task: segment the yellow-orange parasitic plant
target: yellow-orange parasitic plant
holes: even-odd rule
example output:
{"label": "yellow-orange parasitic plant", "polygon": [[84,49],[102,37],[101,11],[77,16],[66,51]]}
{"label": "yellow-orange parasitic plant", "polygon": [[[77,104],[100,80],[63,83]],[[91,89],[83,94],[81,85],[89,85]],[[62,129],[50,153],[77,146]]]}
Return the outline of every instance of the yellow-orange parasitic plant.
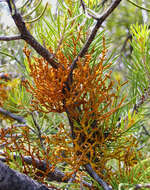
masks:
{"label": "yellow-orange parasitic plant", "polygon": [[[119,162],[124,162],[125,167],[129,168],[135,160],[135,154],[133,150],[137,145],[134,138],[122,135],[122,130],[118,127],[116,125],[112,118],[122,105],[124,98],[119,101],[118,92],[118,88],[115,87],[111,77],[111,73],[110,69],[111,63],[105,65],[106,54],[107,50],[105,44],[105,39],[103,36],[103,49],[98,63],[91,65],[92,54],[90,53],[83,58],[78,59],[76,67],[73,71],[72,76],[72,82],[68,84],[68,78],[70,75],[70,68],[72,61],[64,55],[63,51],[59,50],[56,52],[55,57],[61,65],[57,69],[53,68],[42,58],[35,58],[31,59],[30,52],[27,48],[24,49],[30,68],[30,74],[33,79],[34,83],[27,81],[23,82],[26,88],[33,96],[32,104],[34,109],[44,112],[59,112],[57,113],[67,112],[71,126],[70,128],[62,123],[60,124],[58,132],[55,134],[43,136],[43,142],[46,148],[43,154],[46,159],[52,164],[57,165],[65,162],[73,172],[78,172],[80,167],[90,163],[96,172],[103,178],[107,179],[112,173],[111,168],[108,164],[110,160],[115,159]],[[74,56],[76,56],[76,50],[77,40],[73,40],[74,46]],[[132,146],[133,148],[129,155],[126,154],[126,150]]]}

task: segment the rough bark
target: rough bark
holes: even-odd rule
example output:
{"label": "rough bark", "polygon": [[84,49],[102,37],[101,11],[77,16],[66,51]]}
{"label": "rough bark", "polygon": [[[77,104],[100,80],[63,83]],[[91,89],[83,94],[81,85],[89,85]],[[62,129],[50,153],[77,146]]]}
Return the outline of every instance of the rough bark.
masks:
{"label": "rough bark", "polygon": [[48,188],[44,185],[37,182],[33,180],[27,176],[23,174],[19,173],[19,172],[9,168],[9,167],[2,162],[0,160],[0,190],[53,190],[52,188],[50,189]]}

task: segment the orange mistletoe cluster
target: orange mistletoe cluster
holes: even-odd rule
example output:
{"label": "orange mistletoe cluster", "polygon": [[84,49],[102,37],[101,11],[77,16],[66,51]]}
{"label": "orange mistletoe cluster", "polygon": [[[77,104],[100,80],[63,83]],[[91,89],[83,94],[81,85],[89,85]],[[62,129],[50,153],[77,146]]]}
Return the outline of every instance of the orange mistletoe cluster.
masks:
{"label": "orange mistletoe cluster", "polygon": [[[99,175],[106,178],[106,170],[108,175],[111,174],[109,166],[107,169],[107,162],[112,159],[116,159],[120,162],[125,162],[125,156],[127,159],[126,150],[132,143],[132,147],[136,147],[134,139],[126,137],[122,137],[122,131],[116,126],[116,121],[112,119],[113,115],[121,106],[124,99],[123,97],[118,104],[117,88],[113,90],[113,82],[111,78],[111,71],[107,70],[111,67],[111,63],[105,65],[106,54],[107,50],[105,44],[105,38],[103,38],[103,48],[99,62],[91,65],[92,55],[88,54],[83,58],[78,59],[76,67],[73,71],[72,76],[72,82],[68,83],[68,78],[70,74],[70,68],[72,60],[65,56],[62,51],[58,50],[55,57],[61,65],[57,69],[50,67],[48,63],[42,58],[34,58],[34,62],[30,60],[30,54],[25,47],[24,51],[27,57],[30,69],[30,74],[34,80],[34,84],[26,80],[25,84],[27,89],[33,96],[32,104],[35,109],[44,112],[58,112],[60,113],[65,112],[69,113],[69,118],[73,124],[72,129],[72,134],[70,134],[70,130],[65,126],[62,123],[57,134],[45,137],[45,145],[48,149],[47,155],[50,155],[49,161],[55,165],[56,164],[65,162],[70,166],[73,171],[77,171],[81,165],[85,165],[89,162]],[[132,165],[135,156],[132,153],[128,160],[128,166]],[[74,46],[74,54],[76,51],[77,41],[73,40]],[[70,85],[68,89],[66,84]],[[54,145],[50,147],[49,145]],[[130,157],[134,158],[130,159]]]}
{"label": "orange mistletoe cluster", "polygon": [[[30,74],[34,81],[33,85],[26,80],[26,85],[27,89],[33,96],[33,105],[36,110],[41,110],[47,112],[64,112],[68,109],[75,114],[76,108],[82,105],[84,111],[88,110],[88,115],[92,115],[92,113],[101,115],[102,111],[98,111],[100,104],[103,108],[101,109],[105,110],[112,102],[115,97],[115,93],[111,92],[113,84],[112,80],[108,81],[112,72],[107,72],[104,74],[106,70],[110,67],[111,63],[106,66],[102,66],[105,59],[106,52],[105,43],[105,39],[103,39],[103,44],[104,48],[102,52],[102,56],[98,64],[91,66],[90,67],[91,55],[86,55],[85,58],[79,58],[77,65],[73,72],[73,81],[70,87],[69,91],[66,86],[67,81],[70,71],[71,59],[68,59],[60,50],[56,53],[56,57],[57,61],[61,64],[57,69],[50,67],[48,63],[42,58],[34,58],[33,62],[30,60],[30,55],[25,47],[24,51],[26,54],[28,60],[31,73]],[[101,117],[105,117],[110,114],[111,114],[112,110],[108,113]]]}
{"label": "orange mistletoe cluster", "polygon": [[64,84],[67,79],[67,76],[69,72],[68,65],[67,61],[61,52],[58,52],[57,57],[60,60],[63,67],[59,67],[58,69],[55,69],[49,66],[49,64],[42,58],[34,58],[35,63],[31,63],[31,61],[29,55],[28,50],[24,49],[24,53],[25,52],[28,59],[29,64],[31,72],[31,76],[33,77],[34,81],[34,85],[31,85],[28,81],[27,83],[29,86],[28,91],[32,93],[34,98],[33,103],[33,107],[34,105],[35,109],[40,109],[45,108],[45,111],[50,112],[59,112],[59,113],[64,111],[63,104],[64,95],[62,91],[63,87],[64,89]]}

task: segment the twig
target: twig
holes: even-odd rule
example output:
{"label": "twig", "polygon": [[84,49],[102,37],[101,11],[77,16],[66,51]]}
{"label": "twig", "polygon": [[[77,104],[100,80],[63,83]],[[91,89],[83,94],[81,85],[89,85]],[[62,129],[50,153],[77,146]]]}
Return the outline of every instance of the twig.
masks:
{"label": "twig", "polygon": [[35,118],[33,113],[31,111],[31,114],[34,124],[37,129],[38,133],[38,138],[40,139],[40,143],[43,150],[45,151],[45,148],[43,143],[42,136],[40,135],[42,135],[39,124],[37,122]]}
{"label": "twig", "polygon": [[144,125],[142,125],[142,127],[146,135],[150,137],[150,134]]}
{"label": "twig", "polygon": [[83,0],[80,0],[82,8],[84,13],[86,12],[85,4]]}
{"label": "twig", "polygon": [[150,96],[150,85],[147,90],[145,92],[141,97],[138,102],[134,105],[132,113],[132,116],[135,111],[138,112],[138,110],[140,107],[141,106],[146,102],[144,101],[148,101],[147,100]]}
{"label": "twig", "polygon": [[85,15],[89,16],[94,19],[97,20],[99,20],[100,15],[97,14],[97,13],[90,9],[86,7],[86,5],[84,1],[82,0],[80,0],[83,11],[85,14]]}
{"label": "twig", "polygon": [[76,175],[76,171],[69,180],[68,183],[67,188],[66,186],[65,190],[69,190],[69,188],[71,184],[75,179]]}
{"label": "twig", "polygon": [[137,184],[135,188],[133,189],[136,190],[140,189],[143,188],[141,189],[145,188],[149,188],[150,190],[150,184]]}
{"label": "twig", "polygon": [[7,41],[18,40],[22,39],[22,36],[21,35],[17,35],[15,36],[2,36],[0,37],[0,41]]}
{"label": "twig", "polygon": [[[19,123],[23,123],[21,124],[14,124],[13,127],[23,127],[27,126],[33,133],[36,133],[35,130],[28,126],[25,119],[22,117],[14,114],[0,107],[0,114],[2,114],[11,118],[19,122]],[[4,129],[7,130],[7,127]]]}
{"label": "twig", "polygon": [[[47,175],[49,181],[65,182],[69,182],[68,181],[66,178],[64,181],[65,174],[56,168],[53,170],[51,170],[52,166],[51,164],[47,164],[47,162],[45,161],[39,160],[35,158],[33,159],[32,157],[28,156],[24,156],[23,159],[27,164],[32,165],[33,165],[38,169],[42,171],[46,172],[49,167],[50,169],[50,170],[48,174]],[[16,157],[17,159],[17,156]]]}
{"label": "twig", "polygon": [[147,11],[150,12],[150,9],[143,7],[130,0],[127,0],[128,2],[135,6],[139,8]]}
{"label": "twig", "polygon": [[4,108],[0,108],[0,114],[2,114],[11,118],[19,122],[20,123],[26,123],[25,119],[23,117],[19,116],[16,115],[8,111],[3,109]]}
{"label": "twig", "polygon": [[[11,14],[12,17],[20,33],[20,39],[21,39],[25,40],[27,44],[28,44],[33,48],[34,48],[36,52],[40,55],[54,68],[58,68],[58,66],[60,66],[54,59],[52,54],[37,41],[31,34],[28,30],[22,17],[20,13],[17,12],[17,9],[15,5],[14,1],[11,1],[12,5],[13,3],[13,8],[11,4],[10,5],[10,0],[7,0],[7,3],[9,7]],[[1,37],[1,39],[3,38],[5,37]],[[6,39],[8,39],[7,37]]]}
{"label": "twig", "polygon": [[103,188],[105,190],[112,190],[112,188],[104,181],[103,181],[93,169],[90,164],[86,164],[85,166],[86,170],[90,176],[96,180]]}

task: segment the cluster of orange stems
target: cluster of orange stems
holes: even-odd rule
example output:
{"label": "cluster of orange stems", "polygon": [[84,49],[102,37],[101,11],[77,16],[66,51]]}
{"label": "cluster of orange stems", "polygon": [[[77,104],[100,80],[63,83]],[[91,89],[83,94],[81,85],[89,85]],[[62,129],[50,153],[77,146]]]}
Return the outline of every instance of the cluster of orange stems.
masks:
{"label": "cluster of orange stems", "polygon": [[[113,122],[112,118],[122,105],[124,98],[119,101],[117,89],[114,85],[111,75],[110,67],[111,63],[105,65],[106,55],[107,51],[105,43],[105,39],[103,36],[103,48],[98,64],[91,64],[92,55],[89,53],[83,58],[78,59],[76,67],[73,71],[72,76],[72,82],[68,88],[65,87],[70,73],[70,68],[72,61],[72,59],[65,56],[62,50],[58,50],[55,55],[56,60],[62,65],[56,69],[51,67],[43,58],[31,58],[30,52],[27,48],[23,48],[26,55],[30,70],[30,74],[33,79],[33,83],[25,80],[24,84],[28,92],[32,93],[32,103],[33,109],[42,112],[55,112],[62,113],[67,111],[73,123],[73,131],[76,136],[72,137],[70,127],[60,123],[58,132],[56,134],[46,135],[42,136],[45,149],[40,159],[47,160],[52,164],[56,166],[62,163],[67,163],[68,167],[68,171],[79,172],[80,167],[90,163],[96,172],[104,179],[109,180],[108,176],[114,175],[114,174],[109,162],[113,159],[117,160],[120,166],[120,170],[122,169],[120,165],[122,161],[127,169],[134,164],[136,155],[134,149],[137,145],[134,138],[123,136],[120,128],[116,126],[116,121]],[[26,150],[26,155],[31,154],[31,146],[29,151],[22,140],[21,142],[24,150]],[[77,41],[73,40],[74,46],[74,51],[75,53]],[[16,139],[13,143],[19,140]],[[32,157],[36,156],[34,153]],[[27,140],[27,135],[25,135],[25,136]],[[30,145],[31,142],[27,143]]]}

